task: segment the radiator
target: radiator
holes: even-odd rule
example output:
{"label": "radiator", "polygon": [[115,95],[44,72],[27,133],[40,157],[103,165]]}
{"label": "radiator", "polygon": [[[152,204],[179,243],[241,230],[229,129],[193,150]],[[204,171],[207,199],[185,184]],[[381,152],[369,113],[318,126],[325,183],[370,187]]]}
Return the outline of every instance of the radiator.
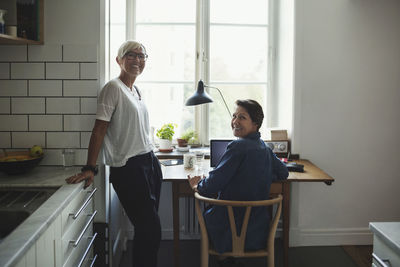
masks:
{"label": "radiator", "polygon": [[200,228],[195,210],[195,201],[193,197],[184,197],[186,198],[182,198],[183,202],[181,205],[183,206],[184,212],[183,211],[184,217],[183,224],[181,229],[183,230],[182,233],[186,238],[199,238],[201,233],[200,232]]}

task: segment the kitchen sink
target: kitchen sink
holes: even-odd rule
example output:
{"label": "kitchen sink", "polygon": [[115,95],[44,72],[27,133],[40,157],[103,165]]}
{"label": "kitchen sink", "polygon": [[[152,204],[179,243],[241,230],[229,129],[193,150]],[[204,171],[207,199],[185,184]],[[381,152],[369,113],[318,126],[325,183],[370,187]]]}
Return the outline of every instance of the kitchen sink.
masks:
{"label": "kitchen sink", "polygon": [[4,211],[0,211],[1,222],[0,227],[0,239],[4,238],[10,233],[28,217],[31,213],[22,210],[18,211],[12,211],[2,210]]}
{"label": "kitchen sink", "polygon": [[0,216],[1,220],[0,229],[0,240],[4,239],[8,235],[24,221],[52,195],[59,188],[0,188]]}

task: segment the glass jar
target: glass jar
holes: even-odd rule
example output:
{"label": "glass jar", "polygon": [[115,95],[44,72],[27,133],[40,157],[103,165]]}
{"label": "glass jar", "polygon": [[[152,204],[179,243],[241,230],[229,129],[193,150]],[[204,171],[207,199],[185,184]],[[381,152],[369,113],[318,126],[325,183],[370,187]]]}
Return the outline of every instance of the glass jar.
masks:
{"label": "glass jar", "polygon": [[0,9],[0,34],[4,34],[5,32],[5,23],[4,18],[3,18],[6,12],[6,10],[4,10]]}

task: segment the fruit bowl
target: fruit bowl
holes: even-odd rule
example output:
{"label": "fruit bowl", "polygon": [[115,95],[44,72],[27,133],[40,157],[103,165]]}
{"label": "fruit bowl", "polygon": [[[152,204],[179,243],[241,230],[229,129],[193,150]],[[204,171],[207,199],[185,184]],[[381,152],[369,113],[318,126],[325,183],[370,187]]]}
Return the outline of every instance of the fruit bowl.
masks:
{"label": "fruit bowl", "polygon": [[4,172],[8,174],[21,174],[26,172],[32,169],[39,164],[39,162],[43,159],[44,155],[42,153],[40,156],[36,156],[34,157],[30,156],[29,151],[25,152],[19,152],[9,152],[8,151],[7,156],[0,156],[0,171]]}

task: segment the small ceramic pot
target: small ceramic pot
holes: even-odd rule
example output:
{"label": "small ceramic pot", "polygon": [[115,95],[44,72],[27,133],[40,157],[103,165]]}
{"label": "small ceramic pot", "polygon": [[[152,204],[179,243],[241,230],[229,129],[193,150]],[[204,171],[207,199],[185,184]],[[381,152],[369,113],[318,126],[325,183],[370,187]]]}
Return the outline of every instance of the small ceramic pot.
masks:
{"label": "small ceramic pot", "polygon": [[180,147],[187,147],[188,143],[185,139],[180,139],[179,137],[177,140],[179,148]]}
{"label": "small ceramic pot", "polygon": [[159,139],[159,149],[166,150],[173,148],[172,147],[172,141],[167,139]]}

